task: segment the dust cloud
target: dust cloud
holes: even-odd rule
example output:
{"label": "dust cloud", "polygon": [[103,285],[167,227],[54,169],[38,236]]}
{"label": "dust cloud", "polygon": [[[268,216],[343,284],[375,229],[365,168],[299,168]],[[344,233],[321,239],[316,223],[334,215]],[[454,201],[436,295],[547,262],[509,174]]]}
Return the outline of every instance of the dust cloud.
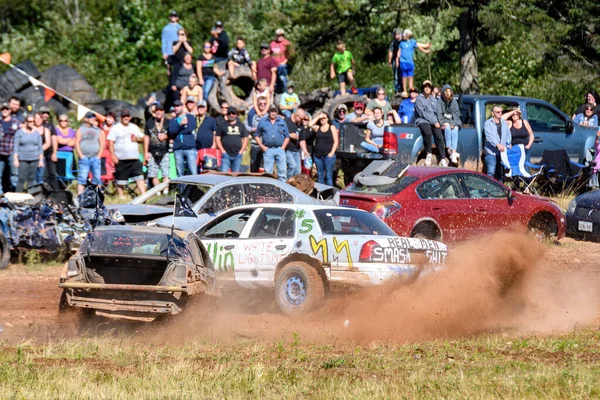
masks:
{"label": "dust cloud", "polygon": [[289,336],[295,332],[305,340],[317,342],[348,341],[363,343],[378,341],[405,343],[432,339],[467,337],[490,332],[525,333],[551,333],[571,330],[595,322],[598,315],[600,300],[595,283],[574,272],[549,272],[543,268],[547,246],[522,232],[502,232],[451,247],[445,269],[435,272],[425,273],[412,283],[390,281],[385,284],[363,288],[329,298],[321,309],[313,313],[296,317],[289,317],[279,314],[272,300],[272,293],[259,294],[255,291],[226,295],[220,300],[204,300],[169,323],[144,329],[149,337],[161,342],[167,337],[175,341],[195,339],[225,339],[250,338],[271,340]]}

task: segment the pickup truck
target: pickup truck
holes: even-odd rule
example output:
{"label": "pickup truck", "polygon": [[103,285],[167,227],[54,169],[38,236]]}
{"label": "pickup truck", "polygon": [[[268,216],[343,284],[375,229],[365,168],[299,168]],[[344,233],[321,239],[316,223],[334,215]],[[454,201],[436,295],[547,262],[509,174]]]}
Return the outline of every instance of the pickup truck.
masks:
{"label": "pickup truck", "polygon": [[[593,148],[597,128],[591,128],[574,124],[570,117],[546,101],[531,98],[483,95],[461,95],[457,97],[461,114],[462,128],[459,132],[458,147],[457,151],[461,154],[461,163],[468,161],[475,163],[478,168],[482,165],[481,154],[485,141],[483,130],[484,122],[490,117],[492,107],[498,105],[508,109],[519,105],[524,119],[528,120],[534,133],[535,139],[531,150],[531,162],[535,163],[540,161],[544,150],[566,149],[572,161],[584,163],[587,149]],[[384,144],[381,159],[396,159],[407,164],[423,164],[425,156],[422,137],[419,128],[413,124],[399,124],[387,127],[384,134]],[[364,139],[364,125],[344,124],[337,157],[340,162],[346,181],[351,180],[354,175],[364,169],[377,155],[366,152],[359,145]],[[434,150],[434,163],[437,163]]]}

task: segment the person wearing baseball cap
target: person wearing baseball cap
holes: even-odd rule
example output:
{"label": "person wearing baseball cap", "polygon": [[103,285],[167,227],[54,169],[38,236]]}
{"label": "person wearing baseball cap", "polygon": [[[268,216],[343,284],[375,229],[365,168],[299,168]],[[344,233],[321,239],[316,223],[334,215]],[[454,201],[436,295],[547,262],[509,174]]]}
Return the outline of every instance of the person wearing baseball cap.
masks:
{"label": "person wearing baseball cap", "polygon": [[83,192],[88,183],[88,176],[91,172],[92,176],[91,185],[96,186],[101,185],[101,157],[105,147],[105,137],[101,129],[97,127],[94,123],[97,117],[94,112],[88,111],[85,115],[83,124],[76,130],[75,145],[75,150],[78,155],[78,195]]}
{"label": "person wearing baseball cap", "polygon": [[276,167],[278,179],[285,182],[287,178],[287,164],[285,152],[290,140],[289,132],[286,124],[283,119],[278,116],[278,108],[274,105],[270,105],[267,116],[261,119],[254,134],[254,137],[263,154],[264,171],[268,173],[274,173]]}
{"label": "person wearing baseball cap", "polygon": [[216,119],[207,114],[207,104],[206,100],[199,100],[196,105],[197,109],[196,114],[196,150],[216,148],[215,138],[217,127]]}
{"label": "person wearing baseball cap", "polygon": [[224,29],[222,21],[217,21],[213,27],[211,31],[211,38],[208,42],[211,44],[213,53],[215,58],[215,61],[219,63],[227,61],[228,57],[229,49],[229,39],[228,35]]}
{"label": "person wearing baseball cap", "polygon": [[178,30],[184,28],[178,23],[179,17],[176,11],[171,11],[169,14],[169,18],[170,22],[163,27],[161,37],[161,47],[163,59],[166,63],[169,57],[173,55],[173,43],[178,41]]}
{"label": "person wearing baseball cap", "polygon": [[370,118],[364,113],[365,107],[365,103],[362,101],[356,101],[353,105],[353,112],[346,116],[346,122],[354,124],[363,124],[367,122]]}
{"label": "person wearing baseball cap", "polygon": [[275,40],[271,41],[270,46],[271,54],[277,65],[277,79],[275,89],[275,93],[280,94],[284,92],[287,86],[288,74],[288,59],[290,51],[289,50],[290,42],[285,37],[285,33],[282,28],[278,28],[275,32]]}
{"label": "person wearing baseball cap", "polygon": [[107,137],[112,161],[115,166],[115,176],[117,187],[117,194],[120,198],[124,197],[123,188],[129,183],[129,179],[134,180],[142,195],[146,192],[146,186],[141,162],[139,156],[138,144],[144,140],[144,135],[138,126],[131,122],[131,112],[127,109],[122,109],[120,114],[121,118],[119,123],[116,124],[111,128]]}
{"label": "person wearing baseball cap", "polygon": [[412,87],[414,83],[414,51],[417,49],[426,54],[430,53],[431,43],[419,43],[414,39],[411,38],[413,32],[409,29],[405,29],[402,36],[402,39],[399,44],[399,48],[400,50],[396,57],[396,64],[399,65],[402,81],[402,94],[404,98],[408,97],[407,88]]}
{"label": "person wearing baseball cap", "polygon": [[[168,124],[169,137],[173,140],[173,149],[177,171],[177,176],[193,175],[197,175],[197,162],[196,139],[194,134],[196,130],[196,119],[195,115],[189,112],[188,107],[184,107],[178,99],[174,103],[176,117],[171,119]],[[196,102],[189,102],[186,106],[190,105],[195,106]]]}
{"label": "person wearing baseball cap", "polygon": [[415,123],[420,129],[426,154],[425,161],[426,166],[432,165],[432,151],[433,139],[435,136],[436,149],[438,153],[437,158],[441,167],[448,167],[448,161],[445,156],[445,143],[440,124],[437,115],[436,102],[432,94],[433,85],[430,80],[425,80],[422,85],[423,91],[417,98],[415,102]]}
{"label": "person wearing baseball cap", "polygon": [[217,127],[215,140],[216,146],[222,153],[221,168],[221,172],[240,172],[242,158],[249,141],[249,135],[247,130],[243,123],[238,118],[237,110],[233,107],[229,107],[227,113],[226,122]]}

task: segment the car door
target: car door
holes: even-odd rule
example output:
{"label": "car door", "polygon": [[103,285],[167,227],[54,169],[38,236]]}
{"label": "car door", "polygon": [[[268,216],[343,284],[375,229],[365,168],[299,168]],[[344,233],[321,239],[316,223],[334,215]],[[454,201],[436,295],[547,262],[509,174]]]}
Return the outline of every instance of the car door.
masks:
{"label": "car door", "polygon": [[464,173],[460,175],[460,180],[468,197],[466,201],[471,212],[469,218],[467,229],[474,235],[489,233],[509,226],[516,218],[511,215],[515,209],[512,205],[512,201],[508,199],[509,189],[496,181],[486,176],[475,174]]}
{"label": "car door", "polygon": [[214,265],[215,269],[219,274],[221,279],[234,279],[234,272],[238,267],[240,256],[242,249],[241,243],[243,237],[247,236],[246,232],[252,224],[253,216],[258,214],[260,210],[256,208],[243,208],[245,209],[226,212],[216,218],[200,229],[197,234],[201,239]]}
{"label": "car door", "polygon": [[551,150],[566,149],[569,156],[573,161],[579,162],[582,156],[583,146],[581,131],[575,130],[571,133],[567,133],[565,116],[562,115],[546,105],[535,102],[526,102],[526,109],[527,114],[525,117],[528,121],[531,127],[535,137],[534,142],[530,150],[531,162],[536,163],[540,162],[544,150]]}
{"label": "car door", "polygon": [[[421,220],[431,218],[438,224],[442,231],[442,236],[444,240],[461,240],[466,234],[465,217],[468,218],[469,212],[462,186],[455,174],[447,174],[433,178],[421,183],[416,189],[417,194],[421,200],[420,206],[422,211],[422,215]],[[418,219],[415,225],[420,221]]]}
{"label": "car door", "polygon": [[292,251],[295,237],[295,210],[290,208],[284,208],[264,207],[255,220],[251,228],[241,244],[239,257],[235,272],[236,284],[245,287],[251,287],[256,285],[267,286],[273,286],[275,270],[279,262]]}

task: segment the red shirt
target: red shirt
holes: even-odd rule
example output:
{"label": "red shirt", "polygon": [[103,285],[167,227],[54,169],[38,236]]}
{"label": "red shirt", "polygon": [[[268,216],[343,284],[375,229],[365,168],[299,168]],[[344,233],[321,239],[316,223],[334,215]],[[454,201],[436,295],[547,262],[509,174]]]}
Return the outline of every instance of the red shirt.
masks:
{"label": "red shirt", "polygon": [[287,64],[287,47],[291,44],[287,39],[283,39],[281,42],[273,41],[270,44],[271,53],[277,64],[278,65]]}
{"label": "red shirt", "polygon": [[272,68],[277,68],[277,63],[273,57],[269,56],[262,58],[257,61],[257,79],[263,79],[263,78],[267,80],[267,84],[270,85],[272,77]]}

